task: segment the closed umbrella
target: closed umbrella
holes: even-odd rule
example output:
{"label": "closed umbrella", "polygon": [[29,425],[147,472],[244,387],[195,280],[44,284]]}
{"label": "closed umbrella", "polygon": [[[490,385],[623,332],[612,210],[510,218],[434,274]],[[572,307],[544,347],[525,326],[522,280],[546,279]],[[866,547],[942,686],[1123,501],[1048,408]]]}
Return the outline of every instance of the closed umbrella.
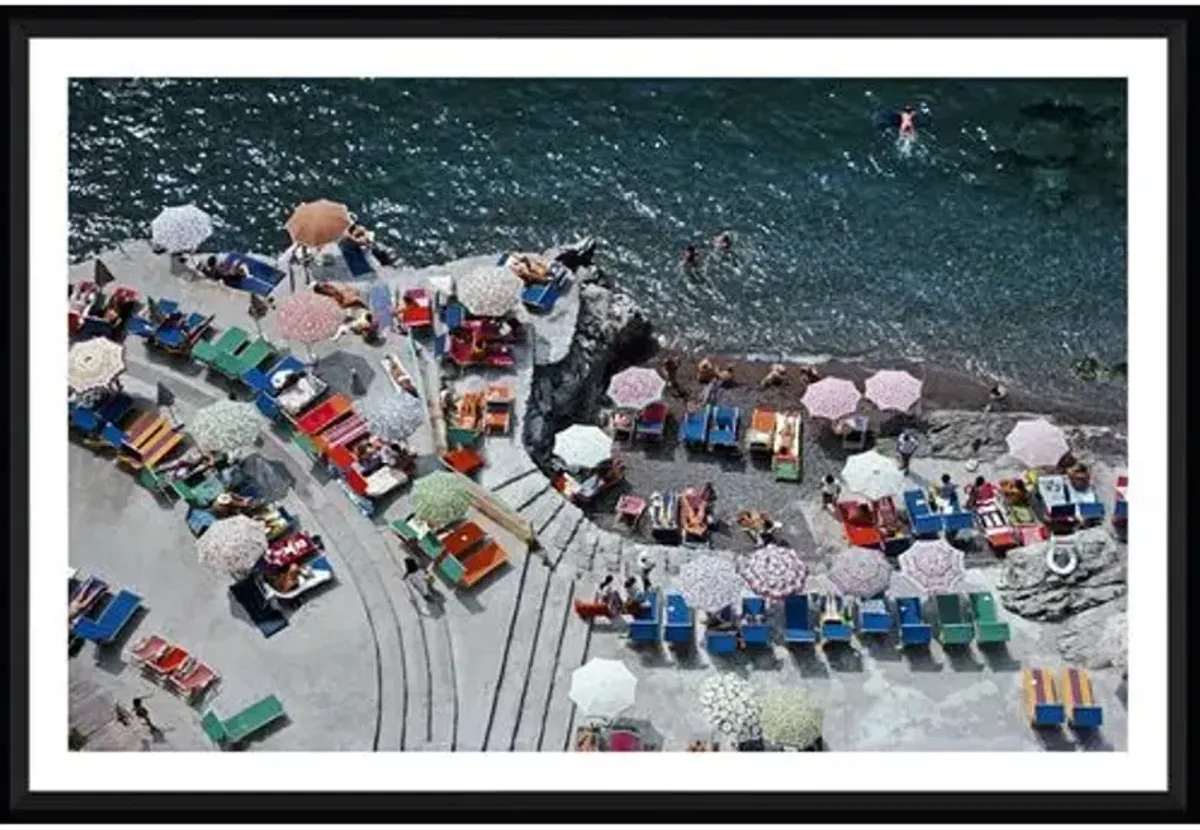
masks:
{"label": "closed umbrella", "polygon": [[472,502],[472,495],[463,480],[453,473],[438,470],[430,473],[417,480],[413,486],[412,495],[414,507],[414,518],[433,528],[441,528],[464,517]]}
{"label": "closed umbrella", "polygon": [[675,587],[683,596],[689,606],[708,612],[717,612],[740,601],[745,589],[745,583],[731,560],[709,554],[696,557],[682,566],[674,582]]}
{"label": "closed umbrella", "polygon": [[289,295],[279,303],[276,324],[277,333],[283,339],[304,344],[312,357],[311,346],[332,337],[336,332],[343,319],[343,311],[332,298],[312,292]]}
{"label": "closed umbrella", "polygon": [[213,233],[212,217],[192,203],[183,206],[165,207],[151,223],[152,243],[172,253],[193,251]]}
{"label": "closed umbrella", "polygon": [[390,440],[404,440],[411,436],[425,421],[426,411],[423,403],[417,398],[408,394],[394,394],[380,395],[370,395],[358,402],[358,411],[367,423],[372,433]]}
{"label": "closed umbrella", "polygon": [[742,740],[755,739],[760,733],[761,706],[749,682],[731,673],[725,673],[708,678],[702,687],[699,700],[701,708],[709,722],[715,730]]}
{"label": "closed umbrella", "polygon": [[471,314],[483,317],[501,317],[515,308],[525,284],[510,269],[503,267],[491,267],[474,270],[456,279],[456,297]]}
{"label": "closed umbrella", "polygon": [[836,556],[826,578],[842,595],[864,598],[874,597],[886,591],[890,584],[894,572],[892,566],[880,551],[861,547],[852,547],[844,550]]}
{"label": "closed umbrella", "polygon": [[636,693],[637,679],[621,660],[594,658],[572,672],[570,688],[568,694],[569,699],[588,717],[613,718],[634,704]]}
{"label": "closed umbrella", "polygon": [[1011,455],[1031,467],[1051,467],[1056,465],[1070,449],[1062,430],[1044,418],[1020,421],[1015,425],[1006,438],[1008,448]]}
{"label": "closed umbrella", "polygon": [[208,451],[234,454],[250,448],[257,442],[261,433],[262,420],[255,406],[249,403],[226,400],[221,400],[208,405],[198,411],[188,427],[188,433],[199,447]]}
{"label": "closed umbrella", "polygon": [[265,527],[261,522],[242,515],[217,520],[197,541],[197,551],[200,562],[220,574],[240,578],[250,571],[258,560],[267,552],[268,546]]}
{"label": "closed umbrella", "polygon": [[905,487],[906,477],[893,460],[873,450],[853,455],[846,461],[841,476],[846,488],[873,501],[898,494]]}
{"label": "closed umbrella", "polygon": [[807,565],[795,550],[776,545],[768,545],[738,557],[736,566],[746,583],[757,595],[776,600],[801,592],[808,574]]}
{"label": "closed umbrella", "polygon": [[866,397],[872,401],[880,410],[893,410],[907,412],[921,397],[923,382],[905,371],[897,370],[880,370],[866,380],[864,385]]}
{"label": "closed umbrella", "polygon": [[556,434],[552,453],[571,469],[591,469],[611,459],[613,439],[598,426],[575,424]]}
{"label": "closed umbrella", "polygon": [[801,400],[802,404],[811,416],[835,420],[854,412],[861,397],[861,393],[851,381],[837,378],[824,378],[808,386]]}
{"label": "closed umbrella", "polygon": [[762,699],[761,724],[763,738],[776,744],[802,749],[810,747],[821,738],[823,729],[823,711],[813,696],[804,690],[796,689],[771,691]]}
{"label": "closed umbrella", "polygon": [[68,383],[70,388],[80,394],[108,388],[124,371],[124,346],[101,336],[72,345],[68,357]]}
{"label": "closed umbrella", "polygon": [[315,248],[321,247],[337,240],[350,228],[352,222],[347,205],[324,199],[302,203],[295,209],[285,225],[293,243]]}
{"label": "closed umbrella", "polygon": [[667,383],[656,369],[642,367],[630,367],[618,373],[612,377],[607,388],[607,395],[618,407],[639,410],[661,399]]}
{"label": "closed umbrella", "polygon": [[901,573],[920,594],[955,593],[965,575],[964,554],[943,540],[918,540],[898,558]]}

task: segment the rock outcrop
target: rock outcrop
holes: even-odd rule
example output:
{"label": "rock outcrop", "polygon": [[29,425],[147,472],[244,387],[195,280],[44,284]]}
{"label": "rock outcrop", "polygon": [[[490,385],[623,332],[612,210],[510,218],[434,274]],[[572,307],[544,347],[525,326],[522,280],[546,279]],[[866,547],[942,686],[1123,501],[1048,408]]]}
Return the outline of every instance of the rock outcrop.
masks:
{"label": "rock outcrop", "polygon": [[[1082,530],[1074,536],[1020,548],[1009,553],[997,588],[1003,605],[1010,611],[1031,620],[1060,621],[1080,612],[1112,601],[1127,594],[1126,563],[1123,549],[1104,527]],[[1072,550],[1079,562],[1071,573],[1061,575],[1052,571],[1047,565],[1047,556],[1052,547],[1063,553]]]}
{"label": "rock outcrop", "polygon": [[[1045,416],[1034,413],[1001,412],[983,413],[976,411],[952,410],[935,410],[926,415],[926,444],[918,452],[923,455],[963,460],[973,458],[983,461],[994,461],[1007,452],[1006,437],[1018,421]],[[1113,427],[1062,425],[1069,444],[1076,453],[1124,457],[1126,452],[1126,436]]]}
{"label": "rock outcrop", "polygon": [[1059,635],[1058,648],[1065,659],[1072,663],[1095,669],[1114,667],[1124,672],[1127,666],[1128,638],[1128,624],[1125,598],[1121,598],[1110,603],[1085,611],[1068,621]]}

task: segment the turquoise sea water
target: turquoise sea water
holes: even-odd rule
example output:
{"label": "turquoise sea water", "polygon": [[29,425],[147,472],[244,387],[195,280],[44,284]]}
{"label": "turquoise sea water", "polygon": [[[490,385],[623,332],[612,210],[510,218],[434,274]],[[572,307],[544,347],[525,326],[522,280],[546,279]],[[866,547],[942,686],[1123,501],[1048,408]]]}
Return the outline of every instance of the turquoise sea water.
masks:
{"label": "turquoise sea water", "polygon": [[[602,265],[652,310],[659,330],[678,343],[747,354],[913,357],[979,373],[994,373],[1033,389],[1116,402],[1124,389],[1072,380],[1069,367],[1082,356],[1122,362],[1126,348],[1125,89],[1120,81],[335,80],[79,80],[70,86],[70,251],[78,257],[148,231],[148,222],[164,204],[195,201],[219,219],[214,247],[280,251],[288,244],[281,225],[297,200],[325,196],[345,201],[412,265],[517,247],[538,248],[590,233],[600,240]],[[907,102],[926,108],[928,121],[912,148],[900,147],[876,114]],[[691,241],[706,253],[700,274],[685,275],[678,267],[680,248]],[[736,259],[714,255],[708,240],[723,229],[735,236]]]}

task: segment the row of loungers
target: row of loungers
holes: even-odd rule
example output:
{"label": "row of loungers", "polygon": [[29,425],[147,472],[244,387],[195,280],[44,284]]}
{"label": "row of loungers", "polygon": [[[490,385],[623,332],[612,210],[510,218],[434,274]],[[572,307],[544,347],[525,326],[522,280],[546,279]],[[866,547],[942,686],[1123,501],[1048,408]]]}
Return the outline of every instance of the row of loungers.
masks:
{"label": "row of loungers", "polygon": [[1103,709],[1096,701],[1090,677],[1086,671],[1071,667],[1062,669],[1057,679],[1049,669],[1039,668],[1026,668],[1023,673],[1023,685],[1026,713],[1031,725],[1037,728],[1057,728],[1067,724],[1078,730],[1094,730],[1103,725]]}
{"label": "row of loungers", "polygon": [[78,605],[80,613],[71,621],[70,634],[72,640],[89,641],[103,646],[112,644],[143,606],[143,598],[129,589],[112,590],[104,580],[97,577],[91,577],[81,580],[73,576],[69,581],[68,600]]}

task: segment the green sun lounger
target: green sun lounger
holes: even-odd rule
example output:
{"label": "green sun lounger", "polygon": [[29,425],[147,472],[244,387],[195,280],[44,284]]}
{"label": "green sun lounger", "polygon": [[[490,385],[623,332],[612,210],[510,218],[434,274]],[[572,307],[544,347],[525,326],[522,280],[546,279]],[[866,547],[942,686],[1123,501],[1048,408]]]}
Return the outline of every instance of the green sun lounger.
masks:
{"label": "green sun lounger", "polygon": [[283,705],[274,694],[260,700],[227,719],[221,719],[214,710],[209,710],[202,719],[202,727],[205,733],[214,743],[223,748],[233,748],[253,734],[263,729],[270,724],[285,716]]}
{"label": "green sun lounger", "polygon": [[225,330],[215,342],[198,341],[192,348],[192,355],[202,363],[213,368],[217,360],[223,355],[231,355],[244,346],[250,339],[249,334],[241,328],[232,327]]}
{"label": "green sun lounger", "polygon": [[944,645],[968,645],[974,638],[974,627],[967,621],[964,611],[961,597],[957,594],[938,594],[934,597],[938,618],[938,639]]}
{"label": "green sun lounger", "polygon": [[208,506],[220,495],[226,490],[223,483],[215,473],[210,472],[196,484],[189,483],[195,479],[176,479],[171,482],[171,487],[178,497],[190,505],[201,507]]}
{"label": "green sun lounger", "polygon": [[435,535],[431,533],[423,534],[419,532],[409,524],[407,520],[398,519],[393,521],[389,525],[394,532],[403,539],[410,542],[415,542],[423,554],[434,560],[445,551]]}
{"label": "green sun lounger", "polygon": [[999,621],[997,614],[995,597],[989,592],[974,592],[969,594],[969,599],[974,619],[977,640],[980,644],[997,643],[1007,643],[1011,638],[1011,631],[1008,623]]}
{"label": "green sun lounger", "polygon": [[239,351],[223,353],[217,356],[213,364],[214,369],[230,380],[239,380],[244,373],[251,369],[256,367],[269,357],[274,355],[275,349],[266,339],[260,337],[251,342],[244,348]]}

